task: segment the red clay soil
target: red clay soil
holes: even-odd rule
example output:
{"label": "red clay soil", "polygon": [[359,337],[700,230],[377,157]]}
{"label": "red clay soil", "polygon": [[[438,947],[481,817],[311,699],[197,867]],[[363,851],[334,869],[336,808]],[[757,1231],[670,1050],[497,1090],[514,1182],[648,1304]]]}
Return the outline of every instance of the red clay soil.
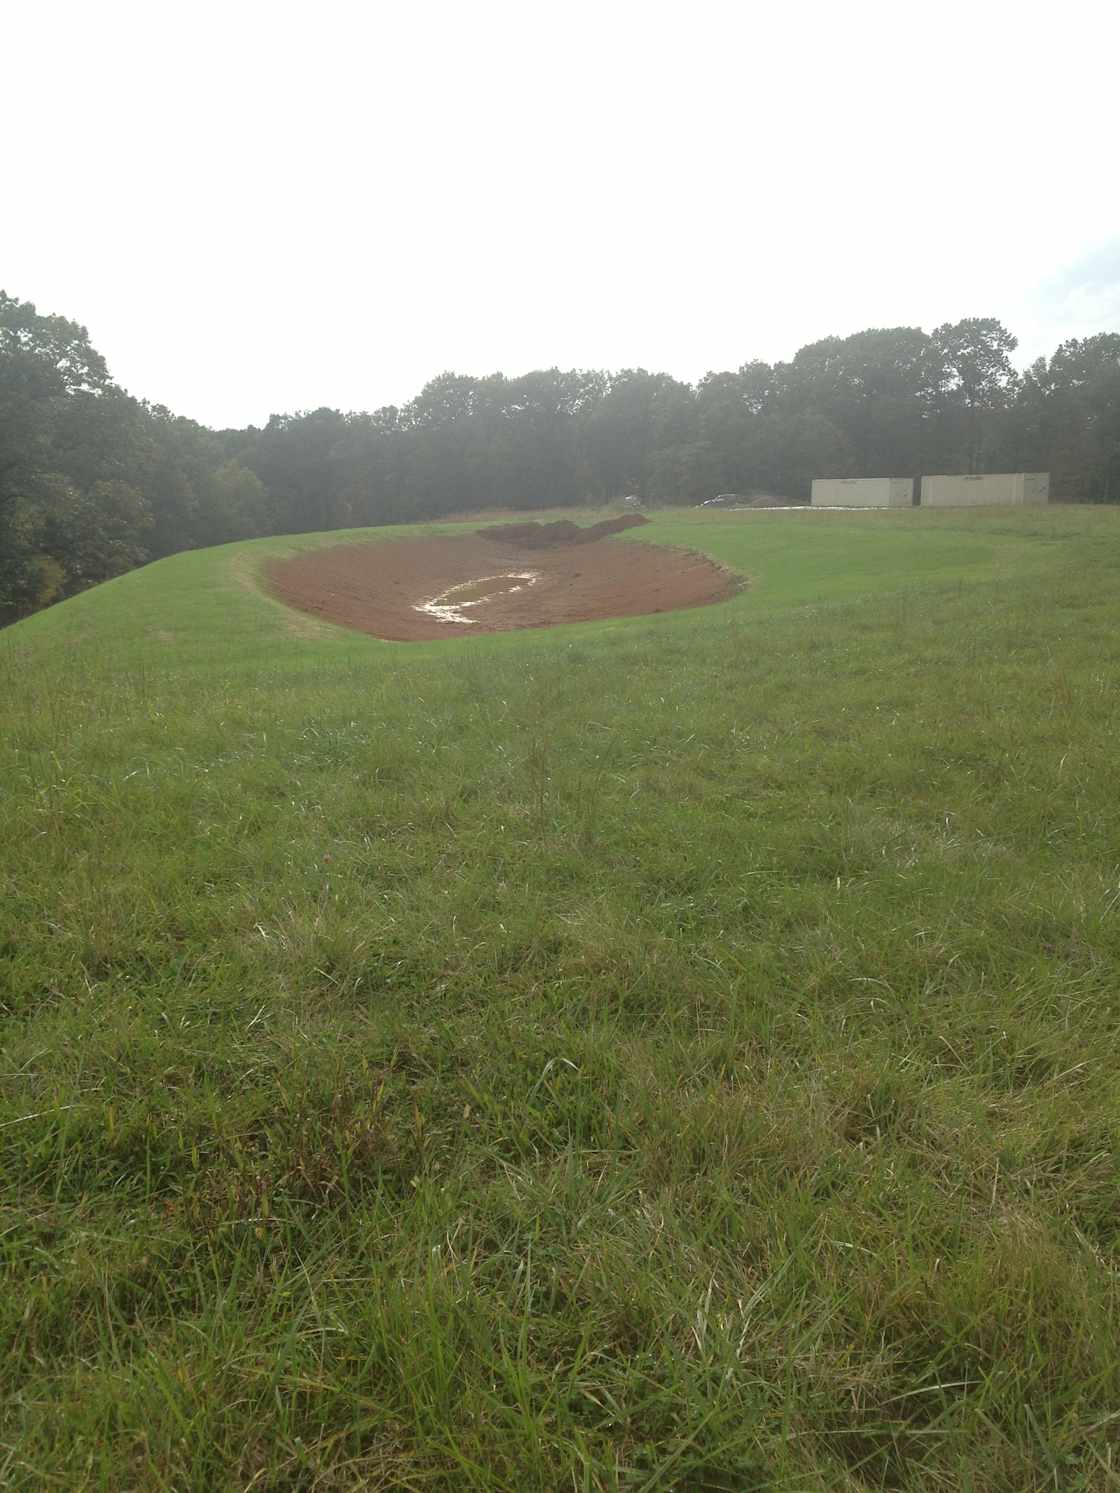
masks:
{"label": "red clay soil", "polygon": [[[489,534],[405,539],[311,550],[266,566],[269,589],[286,603],[323,620],[394,641],[419,641],[614,617],[656,613],[725,600],[737,591],[736,577],[713,562],[690,551],[649,544],[617,542],[550,544],[545,548],[498,539]],[[464,606],[460,621],[447,620],[416,608],[438,601]]]}

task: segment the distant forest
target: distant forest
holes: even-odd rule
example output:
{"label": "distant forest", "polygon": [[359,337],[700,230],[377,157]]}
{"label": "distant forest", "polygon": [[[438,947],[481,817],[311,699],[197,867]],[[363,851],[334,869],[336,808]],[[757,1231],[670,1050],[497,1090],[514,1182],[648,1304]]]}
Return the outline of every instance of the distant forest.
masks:
{"label": "distant forest", "polygon": [[441,373],[405,406],[349,414],[327,408],[274,415],[263,428],[214,431],[120,390],[82,326],[0,292],[0,623],[8,622],[158,556],[246,537],[419,520],[482,506],[530,508],[600,501],[635,493],[652,502],[691,504],[723,491],[806,499],[812,477],[1048,469],[1054,496],[1092,502],[1120,502],[1120,333],[1070,340],[1019,375],[1011,362],[1017,339],[994,318],[968,319],[925,332],[917,328],[874,329],[810,343],[786,363],[746,362],[736,370],[709,373],[694,386],[646,369],[534,371],[515,378]]}

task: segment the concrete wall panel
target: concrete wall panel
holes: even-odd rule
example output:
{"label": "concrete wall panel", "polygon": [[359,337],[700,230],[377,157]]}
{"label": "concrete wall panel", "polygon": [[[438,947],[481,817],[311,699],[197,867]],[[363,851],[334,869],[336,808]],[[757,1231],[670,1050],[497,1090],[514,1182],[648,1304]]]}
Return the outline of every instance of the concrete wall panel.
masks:
{"label": "concrete wall panel", "polygon": [[882,478],[814,479],[811,488],[811,503],[816,506],[871,507],[912,507],[913,478]]}
{"label": "concrete wall panel", "polygon": [[1047,502],[1049,497],[1049,473],[1001,473],[976,475],[943,475],[923,476],[921,483],[921,506],[1021,505]]}

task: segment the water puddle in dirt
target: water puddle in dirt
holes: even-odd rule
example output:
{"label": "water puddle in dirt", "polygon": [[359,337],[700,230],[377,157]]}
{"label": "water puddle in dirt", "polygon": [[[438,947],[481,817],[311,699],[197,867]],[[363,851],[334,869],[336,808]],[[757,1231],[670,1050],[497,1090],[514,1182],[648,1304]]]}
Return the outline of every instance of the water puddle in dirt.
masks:
{"label": "water puddle in dirt", "polygon": [[537,571],[506,572],[461,583],[450,587],[428,601],[415,604],[412,609],[443,622],[472,625],[477,619],[464,615],[466,609],[479,606],[500,596],[510,595],[530,587],[540,579],[541,572]]}

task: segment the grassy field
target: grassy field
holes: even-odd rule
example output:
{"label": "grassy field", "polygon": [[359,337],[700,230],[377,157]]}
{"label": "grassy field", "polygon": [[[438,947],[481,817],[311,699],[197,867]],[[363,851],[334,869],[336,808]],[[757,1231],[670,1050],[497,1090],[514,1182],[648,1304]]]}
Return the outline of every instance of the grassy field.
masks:
{"label": "grassy field", "polygon": [[1120,704],[1120,510],[662,515],[638,538],[701,548],[751,578],[733,602],[687,613],[424,645],[383,644],[290,613],[254,587],[259,559],[340,536],[265,541],[165,559],[0,633],[0,1322],[0,1486],[31,1489],[304,1490],[1103,1490],[1120,1488]]}

